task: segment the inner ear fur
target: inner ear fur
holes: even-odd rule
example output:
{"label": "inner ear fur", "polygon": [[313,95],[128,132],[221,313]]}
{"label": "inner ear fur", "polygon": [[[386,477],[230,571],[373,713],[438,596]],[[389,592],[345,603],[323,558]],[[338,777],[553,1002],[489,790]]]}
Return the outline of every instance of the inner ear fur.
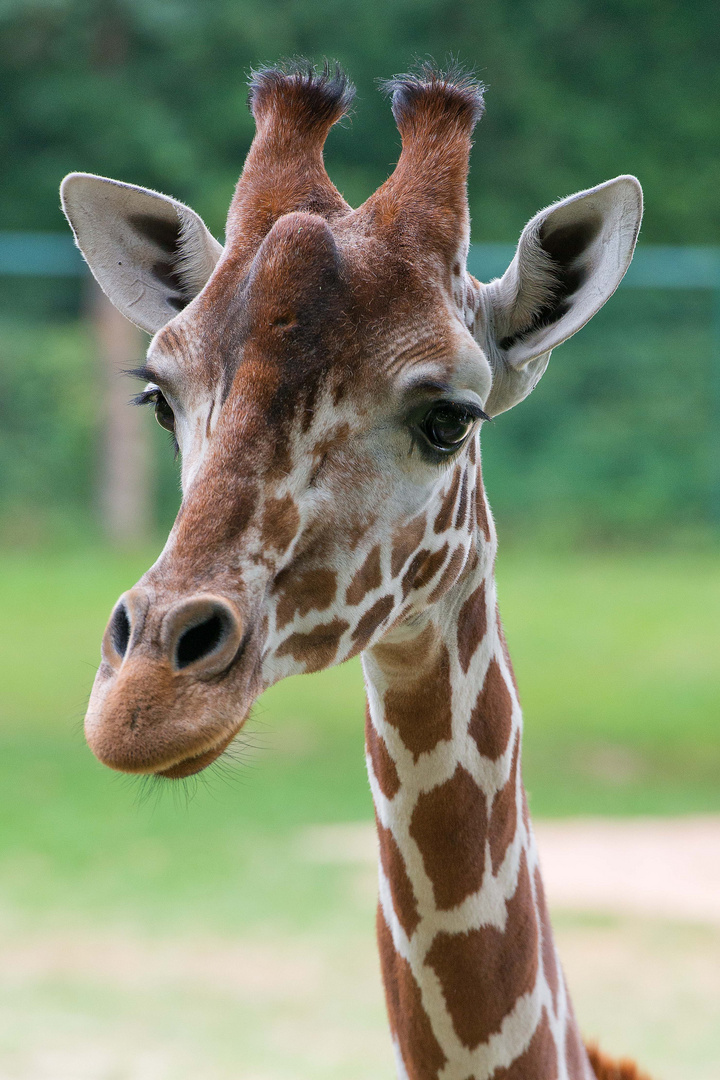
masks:
{"label": "inner ear fur", "polygon": [[76,242],[97,281],[113,303],[131,322],[153,334],[165,325],[202,290],[224,250],[196,213],[179,201],[144,188],[89,174],[73,173],[66,177],[61,186],[62,207],[74,232]]}
{"label": "inner ear fur", "polygon": [[514,259],[501,279],[482,287],[484,316],[483,336],[498,383],[493,389],[495,412],[506,410],[529,393],[546,367],[550,351],[575,333],[595,314],[616,289],[630,264],[642,217],[642,190],[633,176],[623,176],[567,198],[537,214],[524,229]]}

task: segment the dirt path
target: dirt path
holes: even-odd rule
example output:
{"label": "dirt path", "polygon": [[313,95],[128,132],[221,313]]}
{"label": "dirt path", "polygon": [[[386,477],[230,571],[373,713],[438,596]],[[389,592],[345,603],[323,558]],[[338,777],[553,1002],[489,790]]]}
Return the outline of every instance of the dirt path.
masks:
{"label": "dirt path", "polygon": [[700,816],[677,819],[576,819],[564,822],[539,822],[536,831],[550,903],[556,907],[578,910],[608,911],[619,914],[640,914],[684,921],[720,924],[720,816]]}
{"label": "dirt path", "polygon": [[[351,913],[350,895],[370,911],[376,894],[375,837],[372,826],[353,824],[305,829],[294,839],[297,859],[345,865],[335,916],[323,933],[272,933],[239,929],[235,935],[157,937],[120,926],[27,927],[20,932],[5,932],[0,904],[0,1080],[238,1080],[368,1080],[391,1075],[391,1053],[370,915],[361,925]],[[615,1055],[634,1055],[656,1080],[716,1080],[720,1073],[720,817],[676,820],[592,820],[539,823],[537,830],[560,953],[583,1030]]]}
{"label": "dirt path", "polygon": [[[648,915],[674,920],[720,924],[720,816],[695,816],[675,819],[655,818],[610,819],[593,818],[537,822],[535,826],[550,906],[570,910]],[[374,863],[376,854],[374,830],[370,825],[349,824],[306,829],[298,839],[300,852],[313,862]]]}

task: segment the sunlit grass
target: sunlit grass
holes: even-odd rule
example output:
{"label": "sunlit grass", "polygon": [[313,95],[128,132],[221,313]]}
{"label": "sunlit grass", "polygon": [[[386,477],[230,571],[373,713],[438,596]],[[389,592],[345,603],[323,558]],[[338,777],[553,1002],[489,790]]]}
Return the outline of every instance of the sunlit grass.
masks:
{"label": "sunlit grass", "polygon": [[[336,869],[296,865],[290,874],[287,850],[295,831],[306,824],[369,819],[372,812],[363,759],[363,691],[359,663],[280,683],[259,702],[231,762],[183,785],[119,777],[98,765],[82,738],[82,714],[95,669],[104,622],[118,594],[135,580],[153,558],[147,552],[121,558],[96,549],[76,556],[5,557],[0,594],[0,718],[0,887],[11,908],[36,918],[50,911],[129,918],[149,926],[195,924],[198,918],[220,925],[263,923],[301,926],[328,917],[342,887]],[[501,604],[526,712],[526,778],[535,814],[720,811],[720,711],[715,650],[720,599],[720,571],[711,556],[596,556],[532,557],[515,552],[499,562]]]}
{"label": "sunlit grass", "polygon": [[[369,820],[372,812],[363,759],[363,691],[359,663],[278,684],[259,702],[227,769],[213,769],[185,785],[122,778],[98,765],[83,743],[82,718],[107,616],[115,600],[153,560],[150,553],[122,557],[96,549],[76,556],[4,556],[0,583],[0,849],[0,1071],[24,1080],[64,1076],[135,1080],[314,1077],[391,1075],[390,1053],[373,944],[374,872],[371,867],[309,860],[297,839],[306,825]],[[661,813],[720,810],[720,716],[716,654],[720,569],[711,556],[532,556],[514,551],[499,561],[500,601],[526,713],[526,774],[534,814]],[[699,929],[689,946],[678,929],[647,930],[606,920],[599,929],[564,920],[559,933],[584,1026],[673,1080],[684,1076],[686,1058],[696,1078],[714,1077],[718,1050],[704,1003],[718,999],[709,958],[717,954],[717,933]],[[668,990],[664,996],[626,979],[626,959]],[[708,986],[693,997],[696,976]],[[685,1030],[698,1036],[690,1054]]]}

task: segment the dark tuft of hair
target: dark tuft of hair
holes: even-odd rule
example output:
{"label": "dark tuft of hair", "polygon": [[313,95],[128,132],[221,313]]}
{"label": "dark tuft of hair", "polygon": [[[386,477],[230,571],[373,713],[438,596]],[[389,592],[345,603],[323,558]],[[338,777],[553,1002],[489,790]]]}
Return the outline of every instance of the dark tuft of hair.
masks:
{"label": "dark tuft of hair", "polygon": [[471,131],[483,115],[485,86],[476,78],[473,72],[457,61],[451,61],[444,70],[439,68],[430,60],[418,65],[414,71],[380,82],[382,91],[391,97],[393,115],[400,130],[417,115],[419,109],[441,109],[443,114],[467,125]]}
{"label": "dark tuft of hair", "polygon": [[250,72],[248,106],[256,118],[264,112],[267,107],[284,103],[299,110],[302,119],[313,125],[329,126],[349,112],[355,93],[355,88],[337,62],[332,64],[326,59],[320,71],[310,62],[301,58],[283,61],[275,67],[264,67]]}

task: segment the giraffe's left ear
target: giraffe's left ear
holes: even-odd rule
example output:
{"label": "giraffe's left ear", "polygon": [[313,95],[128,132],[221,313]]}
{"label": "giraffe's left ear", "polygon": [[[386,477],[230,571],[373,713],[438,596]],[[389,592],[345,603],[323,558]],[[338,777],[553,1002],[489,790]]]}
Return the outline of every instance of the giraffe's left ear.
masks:
{"label": "giraffe's left ear", "polygon": [[616,289],[630,264],[642,217],[642,190],[635,176],[621,176],[596,187],[569,197],[538,213],[523,230],[514,259],[502,278],[481,287],[481,306],[476,323],[476,336],[487,353],[493,373],[493,385],[485,408],[492,416],[502,412],[524,399],[537,384],[547,365],[551,350],[575,333],[595,314]]}
{"label": "giraffe's left ear", "polygon": [[212,236],[200,217],[183,203],[151,190],[90,174],[72,173],[65,177],[61,186],[62,207],[74,233],[76,242],[96,279],[113,304],[133,323],[152,334],[165,325],[203,289],[224,249]]}

